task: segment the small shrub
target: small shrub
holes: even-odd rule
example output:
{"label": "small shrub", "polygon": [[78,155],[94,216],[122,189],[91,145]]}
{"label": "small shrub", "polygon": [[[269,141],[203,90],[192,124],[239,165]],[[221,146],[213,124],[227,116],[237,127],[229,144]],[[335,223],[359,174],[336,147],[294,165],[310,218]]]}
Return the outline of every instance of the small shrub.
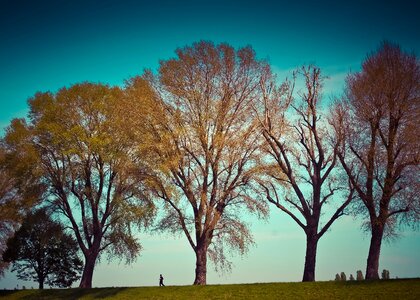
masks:
{"label": "small shrub", "polygon": [[364,280],[364,278],[363,274],[361,270],[358,270],[357,272],[356,279],[359,281]]}
{"label": "small shrub", "polygon": [[349,281],[354,281],[355,279],[352,274],[350,274]]}
{"label": "small shrub", "polygon": [[335,276],[335,281],[341,281],[341,278],[339,274],[337,273]]}
{"label": "small shrub", "polygon": [[344,272],[341,272],[340,278],[341,276],[341,281],[347,281],[347,280],[346,276]]}
{"label": "small shrub", "polygon": [[389,270],[384,269],[382,273],[382,278],[383,280],[387,280],[390,279]]}

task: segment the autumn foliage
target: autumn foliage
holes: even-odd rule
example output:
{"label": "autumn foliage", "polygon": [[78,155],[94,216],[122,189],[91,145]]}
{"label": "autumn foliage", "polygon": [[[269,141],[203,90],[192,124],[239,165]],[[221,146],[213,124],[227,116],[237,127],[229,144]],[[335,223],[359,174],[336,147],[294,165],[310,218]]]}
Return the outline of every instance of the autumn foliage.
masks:
{"label": "autumn foliage", "polygon": [[206,285],[208,260],[214,263],[217,271],[230,269],[229,253],[245,254],[254,241],[247,218],[250,214],[263,218],[267,216],[270,205],[294,220],[306,235],[306,251],[303,281],[314,281],[318,242],[338,218],[349,212],[367,217],[366,227],[371,232],[371,243],[367,262],[366,279],[377,279],[382,238],[395,234],[399,224],[418,224],[420,212],[419,187],[419,122],[420,68],[418,58],[404,52],[396,45],[386,43],[364,60],[361,71],[347,75],[345,94],[328,109],[321,105],[323,84],[327,79],[317,66],[300,67],[281,83],[267,61],[258,58],[251,46],[236,49],[229,45],[202,41],[177,49],[174,58],[162,60],[157,71],[146,70],[142,75],[130,78],[120,87],[84,82],[50,92],[37,93],[29,99],[29,113],[26,119],[16,119],[11,122],[0,144],[0,251],[5,251],[5,242],[19,226],[26,213],[36,205],[45,207],[66,224],[66,229],[73,236],[84,259],[80,287],[91,287],[95,265],[103,255],[132,262],[142,250],[138,231],[150,229],[183,234],[195,255],[195,285]]}

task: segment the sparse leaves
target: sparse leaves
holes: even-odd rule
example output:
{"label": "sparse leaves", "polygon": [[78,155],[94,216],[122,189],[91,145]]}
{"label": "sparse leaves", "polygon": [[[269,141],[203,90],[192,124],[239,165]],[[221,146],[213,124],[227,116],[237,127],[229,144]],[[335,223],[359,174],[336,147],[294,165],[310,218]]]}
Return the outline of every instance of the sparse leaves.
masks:
{"label": "sparse leaves", "polygon": [[[153,164],[148,165],[151,170],[147,185],[154,191],[155,197],[166,202],[167,214],[161,220],[158,226],[172,231],[179,230],[186,235],[197,256],[205,260],[207,249],[218,266],[229,266],[226,260],[225,249],[238,249],[241,254],[245,252],[252,239],[247,227],[233,213],[244,208],[251,212],[264,216],[267,211],[265,203],[257,201],[252,188],[253,180],[260,169],[260,143],[258,126],[253,117],[253,101],[262,96],[260,81],[270,70],[265,62],[256,60],[254,51],[249,47],[236,50],[227,44],[215,45],[209,42],[199,42],[176,51],[177,57],[160,63],[159,74],[155,76],[149,72],[142,77],[155,89],[157,97],[150,102],[151,108],[144,108],[149,113],[145,124],[148,134],[141,150],[147,151]],[[135,97],[138,84],[145,84],[139,79],[132,79],[126,89]],[[203,266],[204,277],[196,273],[196,284],[205,284],[205,266]]]}
{"label": "sparse leaves", "polygon": [[379,256],[382,237],[396,237],[396,226],[402,223],[418,224],[418,213],[419,195],[417,189],[419,182],[420,143],[416,135],[419,130],[418,118],[420,110],[420,67],[418,59],[414,55],[403,52],[397,45],[385,42],[378,50],[368,56],[364,62],[361,71],[348,76],[346,94],[336,107],[333,124],[340,146],[338,156],[351,184],[355,189],[359,201],[355,202],[354,211],[367,216],[366,228],[371,232],[372,236],[365,279],[378,279]]}
{"label": "sparse leaves", "polygon": [[[329,129],[329,125],[321,119],[322,113],[320,106],[322,89],[324,79],[319,68],[312,66],[304,67],[295,72],[293,82],[287,81],[279,88],[275,88],[273,77],[268,77],[260,84],[264,87],[269,86],[263,98],[258,99],[254,106],[265,143],[263,147],[266,153],[265,166],[258,181],[261,188],[261,192],[267,200],[289,216],[303,229],[307,237],[307,249],[303,281],[315,281],[315,262],[317,242],[330,227],[335,220],[344,214],[344,210],[353,198],[352,186],[338,180],[339,174],[336,167],[337,159],[337,145],[327,133]],[[330,203],[334,195],[343,196],[344,200],[337,201],[336,209],[324,225],[320,225],[322,210],[325,204]],[[303,81],[303,88],[297,92],[293,90],[297,80]],[[349,192],[345,196],[345,189],[349,187]]]}

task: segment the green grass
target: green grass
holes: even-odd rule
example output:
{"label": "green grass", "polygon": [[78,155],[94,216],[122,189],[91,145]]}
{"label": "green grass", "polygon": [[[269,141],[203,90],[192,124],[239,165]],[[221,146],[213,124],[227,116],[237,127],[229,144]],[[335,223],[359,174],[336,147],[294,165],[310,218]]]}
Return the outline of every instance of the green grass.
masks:
{"label": "green grass", "polygon": [[42,291],[38,290],[0,291],[0,299],[62,299],[66,300],[75,299],[190,299],[203,299],[207,300],[214,299],[395,299],[399,300],[408,299],[420,299],[420,279],[399,279],[397,280],[378,281],[328,282],[298,283],[272,283],[250,284],[222,285],[194,286],[172,286],[162,287],[110,288],[76,289],[47,289]]}

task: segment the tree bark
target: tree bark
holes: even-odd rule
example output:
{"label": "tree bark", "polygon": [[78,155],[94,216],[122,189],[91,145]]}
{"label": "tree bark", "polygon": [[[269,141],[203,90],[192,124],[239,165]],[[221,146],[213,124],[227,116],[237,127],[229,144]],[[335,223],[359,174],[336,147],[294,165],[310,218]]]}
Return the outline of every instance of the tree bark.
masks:
{"label": "tree bark", "polygon": [[197,247],[196,252],[196,263],[195,276],[194,285],[206,285],[207,264],[207,245],[204,244]]}
{"label": "tree bark", "polygon": [[306,252],[304,270],[302,282],[310,282],[315,281],[315,274],[316,258],[317,248],[318,238],[316,234],[311,233],[307,233],[307,237]]}
{"label": "tree bark", "polygon": [[372,225],[372,233],[370,245],[369,252],[367,260],[366,275],[366,280],[374,280],[379,279],[379,260],[382,240],[383,236],[384,228],[383,224]]}
{"label": "tree bark", "polygon": [[90,255],[85,256],[85,264],[81,280],[79,287],[82,288],[90,288],[92,287],[92,283],[93,273],[96,261],[98,254],[94,253],[88,254]]}

